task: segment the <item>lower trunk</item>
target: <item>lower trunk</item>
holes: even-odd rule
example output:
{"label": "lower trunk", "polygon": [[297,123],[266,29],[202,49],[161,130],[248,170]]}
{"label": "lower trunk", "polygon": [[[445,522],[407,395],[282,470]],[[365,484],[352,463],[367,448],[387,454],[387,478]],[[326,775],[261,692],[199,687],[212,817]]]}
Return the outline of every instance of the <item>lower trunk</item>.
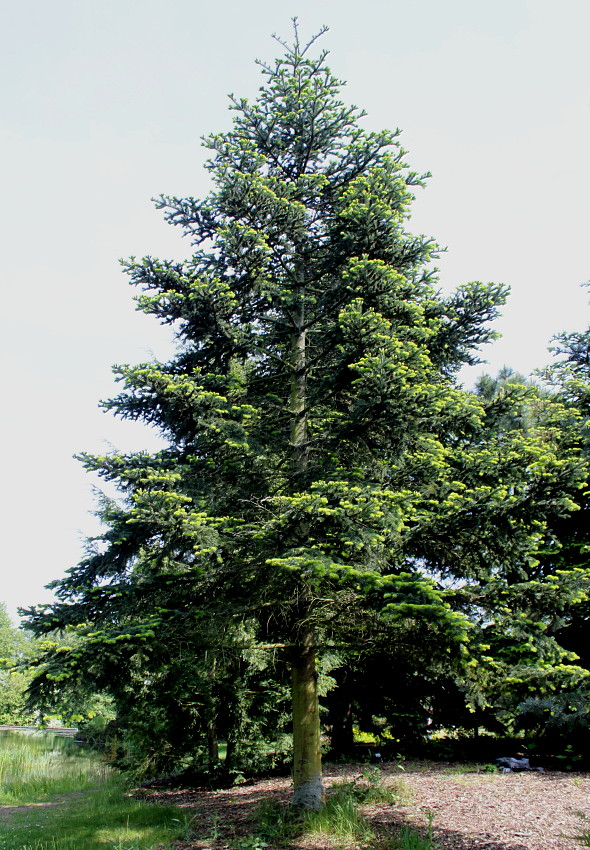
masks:
{"label": "lower trunk", "polygon": [[227,747],[225,761],[225,772],[229,774],[232,771],[236,769],[238,750],[238,743],[234,736],[228,736]]}
{"label": "lower trunk", "polygon": [[235,659],[229,671],[233,684],[232,693],[225,695],[226,711],[228,717],[226,754],[225,761],[225,770],[228,774],[237,768],[240,748],[240,741],[243,733],[244,715],[241,694],[245,687],[241,662]]}
{"label": "lower trunk", "polygon": [[207,743],[209,763],[212,768],[215,768],[219,760],[219,755],[217,731],[217,717],[215,688],[216,674],[216,658],[213,656],[209,670],[210,690],[210,702],[206,730]]}
{"label": "lower trunk", "polygon": [[293,657],[292,690],[293,722],[293,774],[294,790],[292,804],[307,810],[319,810],[323,804],[324,792],[321,763],[319,710],[313,633],[311,630],[304,635]]}
{"label": "lower trunk", "polygon": [[352,674],[350,667],[345,666],[336,671],[335,675],[337,686],[329,695],[329,705],[328,722],[330,729],[331,755],[336,756],[350,756],[354,750]]}
{"label": "lower trunk", "polygon": [[207,723],[207,742],[209,762],[211,766],[215,766],[219,760],[219,753],[217,733],[216,724],[214,719],[209,719]]}
{"label": "lower trunk", "polygon": [[331,754],[335,756],[350,756],[354,751],[354,734],[353,725],[352,702],[348,700],[347,704],[338,705],[339,713],[333,715],[330,738]]}

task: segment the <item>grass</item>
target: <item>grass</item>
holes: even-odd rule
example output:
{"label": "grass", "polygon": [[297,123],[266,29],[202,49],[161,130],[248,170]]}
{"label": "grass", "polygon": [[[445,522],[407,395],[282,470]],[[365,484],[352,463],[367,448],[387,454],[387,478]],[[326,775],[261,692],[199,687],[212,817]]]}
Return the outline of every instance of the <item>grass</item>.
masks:
{"label": "grass", "polygon": [[354,842],[361,845],[368,845],[373,837],[373,831],[367,821],[359,811],[359,802],[345,783],[340,787],[336,787],[328,797],[324,806],[321,811],[308,813],[305,817],[305,832],[312,834],[335,838],[341,842],[350,843]]}
{"label": "grass", "polygon": [[0,850],[121,850],[153,850],[170,847],[173,840],[187,835],[190,825],[186,816],[178,809],[138,801],[129,795],[127,782],[119,775],[108,769],[94,752],[79,747],[72,742],[48,734],[34,736],[17,734],[0,736],[0,806],[28,806],[25,810],[15,811],[5,810],[0,821]]}
{"label": "grass", "polygon": [[[429,825],[427,834],[423,835],[414,830],[409,827],[404,827],[399,835],[395,840],[395,845],[388,845],[393,850],[423,850],[436,850],[437,846],[434,842],[432,830],[432,821],[429,817]],[[382,846],[383,850],[389,850],[386,844]]]}
{"label": "grass", "polygon": [[448,777],[452,777],[457,784],[467,786],[489,783],[494,781],[499,772],[497,767],[492,764],[467,763],[450,766],[444,769],[442,773]]}
{"label": "grass", "polygon": [[[33,736],[7,733],[0,736],[0,806],[29,806],[25,810],[0,812],[0,850],[157,850],[169,849],[173,840],[189,836],[189,819],[177,808],[146,803],[130,796],[127,782],[102,763],[96,754],[69,741],[47,734]],[[259,808],[256,834],[233,841],[235,850],[262,850],[284,846],[300,836],[316,835],[335,847],[370,848],[374,850],[435,850],[431,821],[426,836],[407,826],[397,835],[377,836],[360,810],[361,805],[407,803],[408,793],[402,782],[385,784],[378,768],[368,768],[351,782],[338,783],[330,789],[324,808],[319,812],[302,813],[289,807],[266,804]]]}
{"label": "grass", "polygon": [[410,794],[402,783],[383,784],[379,769],[369,769],[351,782],[336,783],[329,791],[322,811],[302,813],[286,805],[262,804],[258,809],[256,834],[234,842],[234,850],[261,850],[267,848],[283,847],[292,843],[298,836],[313,835],[320,837],[333,847],[365,848],[373,850],[436,850],[432,829],[432,818],[429,818],[428,833],[424,835],[410,827],[405,827],[399,834],[388,836],[378,836],[360,810],[361,805],[406,803]]}
{"label": "grass", "polygon": [[52,796],[87,790],[97,787],[106,780],[108,773],[106,766],[100,762],[92,751],[82,749],[72,741],[49,734],[6,733],[0,733],[0,806],[25,805],[44,801]]}
{"label": "grass", "polygon": [[253,848],[266,847],[275,848],[293,844],[297,837],[307,835],[321,836],[337,846],[347,845],[357,847],[367,846],[374,836],[371,827],[358,810],[358,803],[348,792],[340,793],[336,792],[330,795],[321,811],[304,813],[285,805],[269,804],[264,803],[259,807],[257,815],[257,831],[255,835],[239,840],[234,844],[235,850],[249,850]]}

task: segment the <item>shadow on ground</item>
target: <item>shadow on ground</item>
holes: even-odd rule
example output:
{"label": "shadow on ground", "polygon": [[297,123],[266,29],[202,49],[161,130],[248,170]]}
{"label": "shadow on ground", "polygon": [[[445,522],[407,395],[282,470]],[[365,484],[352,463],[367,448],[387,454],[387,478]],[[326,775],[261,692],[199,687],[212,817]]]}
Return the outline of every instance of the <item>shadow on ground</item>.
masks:
{"label": "shadow on ground", "polygon": [[[143,789],[138,795],[149,801],[177,805],[193,814],[192,828],[193,840],[176,843],[175,850],[234,850],[239,840],[256,835],[256,812],[262,803],[288,804],[291,788],[289,779],[263,780],[225,790],[171,790]],[[435,826],[435,840],[443,850],[529,850],[529,846],[515,837],[513,841],[499,840],[490,835],[475,833],[467,836],[463,833]],[[425,835],[428,831],[391,804],[363,808],[365,816],[384,846],[393,848],[393,840],[405,826],[410,826]],[[290,850],[301,848],[308,850],[333,850],[334,844],[319,836],[306,835],[280,847]],[[268,844],[269,850],[273,850],[274,845]]]}

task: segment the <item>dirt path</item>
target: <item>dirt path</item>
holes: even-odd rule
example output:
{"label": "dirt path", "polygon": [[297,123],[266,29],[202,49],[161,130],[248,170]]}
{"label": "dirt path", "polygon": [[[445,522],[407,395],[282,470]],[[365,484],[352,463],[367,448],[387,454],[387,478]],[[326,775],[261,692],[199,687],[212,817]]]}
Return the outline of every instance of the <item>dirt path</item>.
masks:
{"label": "dirt path", "polygon": [[10,817],[14,814],[26,812],[36,808],[44,808],[62,805],[70,799],[82,796],[83,792],[77,791],[63,794],[58,797],[48,801],[33,803],[25,805],[7,806],[0,806],[0,821],[6,822],[10,822]]}
{"label": "dirt path", "polygon": [[[402,805],[383,805],[364,807],[363,812],[379,834],[390,834],[407,823],[424,829],[432,812],[435,837],[441,850],[580,850],[581,844],[574,838],[583,829],[579,813],[590,816],[590,776],[586,774],[553,772],[512,774],[459,773],[451,766],[422,767],[406,766],[402,773],[397,766],[383,768],[384,779],[401,780],[410,790],[409,799]],[[290,781],[282,779],[263,780],[223,791],[198,791],[176,790],[142,793],[149,800],[178,804],[194,813],[194,829],[200,840],[177,844],[177,850],[224,849],[231,840],[253,834],[255,809],[263,801],[287,802],[290,794]],[[351,779],[360,773],[358,765],[330,767],[326,770],[326,784]],[[323,850],[332,846],[324,840],[308,836],[293,843],[290,847],[308,850]]]}

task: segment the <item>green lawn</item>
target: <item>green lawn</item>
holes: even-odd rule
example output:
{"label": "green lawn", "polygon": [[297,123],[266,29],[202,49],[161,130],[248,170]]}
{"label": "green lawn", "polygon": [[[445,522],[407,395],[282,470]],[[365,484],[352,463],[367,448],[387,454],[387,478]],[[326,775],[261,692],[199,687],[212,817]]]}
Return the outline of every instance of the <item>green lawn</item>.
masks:
{"label": "green lawn", "polygon": [[50,734],[28,735],[20,733],[1,733],[0,738],[0,807],[29,807],[21,811],[4,808],[0,809],[0,850],[142,850],[169,847],[171,841],[187,834],[188,818],[179,809],[142,802],[129,797],[127,781],[103,764],[97,754],[72,742]]}

